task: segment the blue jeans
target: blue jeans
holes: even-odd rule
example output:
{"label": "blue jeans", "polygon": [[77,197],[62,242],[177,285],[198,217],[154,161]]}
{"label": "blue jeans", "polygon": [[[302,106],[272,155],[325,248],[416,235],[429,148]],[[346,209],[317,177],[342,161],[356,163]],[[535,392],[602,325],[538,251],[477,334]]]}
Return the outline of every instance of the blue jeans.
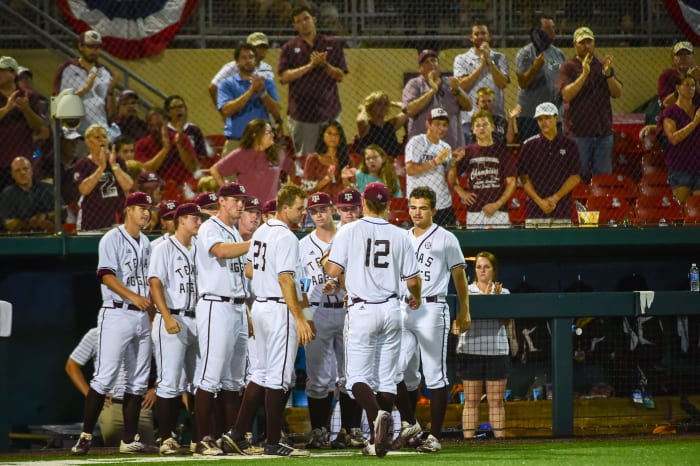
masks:
{"label": "blue jeans", "polygon": [[608,174],[612,172],[612,162],[613,134],[607,136],[597,137],[576,137],[574,140],[578,148],[581,162],[581,176],[584,182],[588,183],[592,176],[600,174]]}

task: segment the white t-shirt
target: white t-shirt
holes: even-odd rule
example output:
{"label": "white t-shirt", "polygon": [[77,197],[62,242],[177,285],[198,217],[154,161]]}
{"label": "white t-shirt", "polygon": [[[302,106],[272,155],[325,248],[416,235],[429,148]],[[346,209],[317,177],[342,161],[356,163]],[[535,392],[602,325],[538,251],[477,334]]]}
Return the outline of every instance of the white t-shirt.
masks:
{"label": "white t-shirt", "polygon": [[[471,354],[476,355],[509,355],[509,343],[505,327],[496,319],[473,319],[469,330],[460,335],[457,347],[457,353]],[[469,294],[474,295],[483,294],[476,284],[473,283],[469,285]],[[507,288],[502,288],[501,294],[511,294]]]}
{"label": "white t-shirt", "polygon": [[[446,177],[451,161],[451,154],[443,163],[419,175],[410,175],[406,177],[407,186],[405,194],[407,198],[415,187],[422,186],[427,186],[433,189],[436,194],[436,210],[444,209],[452,206],[452,198],[447,184]],[[451,150],[449,144],[442,140],[435,144],[430,141],[425,134],[413,137],[409,140],[405,149],[405,159],[406,163],[410,162],[417,163],[425,163],[436,158],[441,150],[446,147]]]}

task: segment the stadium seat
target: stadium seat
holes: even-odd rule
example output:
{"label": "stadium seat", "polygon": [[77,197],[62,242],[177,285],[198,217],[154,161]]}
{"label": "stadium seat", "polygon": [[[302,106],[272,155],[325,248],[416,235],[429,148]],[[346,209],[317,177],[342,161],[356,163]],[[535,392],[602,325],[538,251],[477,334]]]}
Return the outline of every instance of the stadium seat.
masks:
{"label": "stadium seat", "polygon": [[678,224],[684,222],[684,215],[683,210],[680,204],[675,198],[667,196],[646,196],[642,195],[636,199],[634,220],[632,221],[637,225],[655,225],[662,226]]}
{"label": "stadium seat", "polygon": [[638,186],[639,194],[646,196],[664,196],[671,197],[672,195],[671,188],[668,183],[667,174],[665,171],[657,171],[653,172],[645,173],[640,180]]}
{"label": "stadium seat", "polygon": [[525,205],[527,196],[523,188],[518,187],[508,202],[508,212],[510,220],[513,225],[522,225],[525,223],[526,217]]}
{"label": "stadium seat", "polygon": [[637,186],[635,182],[626,176],[618,174],[599,174],[592,177],[590,185],[590,194],[596,196],[608,196],[622,198],[633,199],[637,197]]}
{"label": "stadium seat", "polygon": [[590,186],[582,181],[572,190],[572,198],[575,200],[584,200],[588,198],[590,194]]}
{"label": "stadium seat", "polygon": [[599,211],[599,225],[615,225],[624,223],[626,219],[632,219],[634,212],[632,206],[628,203],[626,199],[612,196],[592,196],[587,199],[586,205],[587,211]]}
{"label": "stadium seat", "polygon": [[454,191],[452,193],[452,204],[458,224],[462,226],[466,225],[467,207],[463,202],[459,195]]}
{"label": "stadium seat", "polygon": [[389,222],[398,226],[405,227],[410,226],[412,223],[408,211],[408,199],[404,198],[391,198],[389,202]]}
{"label": "stadium seat", "polygon": [[211,134],[204,137],[211,148],[212,148],[217,156],[220,156],[226,141],[226,137],[222,134]]}
{"label": "stadium seat", "polygon": [[687,198],[684,207],[685,216],[684,219],[684,226],[700,226],[700,195],[694,195]]}
{"label": "stadium seat", "polygon": [[645,152],[642,156],[641,164],[643,173],[650,173],[660,171],[666,171],[667,169],[664,160],[664,153],[660,150],[653,150]]}
{"label": "stadium seat", "polygon": [[637,147],[633,148],[627,148],[619,150],[615,150],[613,153],[613,173],[623,175],[633,180],[639,180],[642,175],[641,161],[642,153]]}

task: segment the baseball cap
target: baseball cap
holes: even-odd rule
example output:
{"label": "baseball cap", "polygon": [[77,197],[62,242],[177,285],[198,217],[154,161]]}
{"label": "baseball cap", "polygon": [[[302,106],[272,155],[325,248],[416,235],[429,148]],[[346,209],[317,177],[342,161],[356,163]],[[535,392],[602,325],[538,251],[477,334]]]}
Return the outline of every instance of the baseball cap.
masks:
{"label": "baseball cap", "polygon": [[1,57],[0,58],[0,69],[8,69],[13,71],[16,73],[18,72],[19,66],[17,62],[14,58],[7,56],[3,56]]}
{"label": "baseball cap", "polygon": [[138,192],[131,193],[126,199],[125,203],[125,207],[133,206],[137,206],[150,207],[152,204],[152,200],[151,196],[143,192],[137,191]]}
{"label": "baseball cap", "polygon": [[261,207],[259,199],[255,197],[250,197],[252,198],[247,199],[244,206],[244,210],[247,211],[261,211]]}
{"label": "baseball cap", "polygon": [[262,213],[265,214],[269,214],[273,212],[276,212],[276,199],[270,199],[263,204],[262,209]]}
{"label": "baseball cap", "polygon": [[175,211],[179,205],[180,205],[178,201],[174,200],[162,200],[159,206],[159,210],[160,218],[167,220],[173,219]]}
{"label": "baseball cap", "polygon": [[94,30],[88,30],[81,33],[80,38],[80,43],[86,45],[102,45],[102,38],[100,33]]}
{"label": "baseball cap", "polygon": [[537,106],[535,111],[534,118],[538,118],[540,116],[554,116],[558,115],[558,110],[556,106],[552,103],[548,102],[544,102]]}
{"label": "baseball cap", "polygon": [[203,216],[204,214],[201,209],[197,204],[193,203],[183,203],[176,208],[174,212],[174,218],[176,221],[179,217],[187,215],[194,215]]}
{"label": "baseball cap", "polygon": [[218,208],[218,197],[215,193],[211,192],[203,192],[198,195],[195,199],[195,203],[201,208]]}
{"label": "baseball cap", "polygon": [[328,206],[332,204],[332,201],[330,195],[324,192],[317,192],[308,196],[307,201],[307,208],[313,208],[319,206]]}
{"label": "baseball cap", "polygon": [[363,193],[365,200],[375,202],[388,202],[391,196],[391,195],[388,189],[383,183],[377,182],[371,182],[365,186]]}
{"label": "baseball cap", "polygon": [[33,73],[29,68],[21,66],[19,66],[17,72],[18,77],[21,78],[26,77],[33,78]]}
{"label": "baseball cap", "polygon": [[438,107],[432,109],[428,115],[428,121],[431,121],[435,119],[442,119],[450,121],[449,120],[449,116],[447,112],[442,108]]}
{"label": "baseball cap", "polygon": [[361,205],[361,195],[359,191],[353,188],[345,188],[338,194],[337,199],[336,206],[340,207],[353,206],[357,206]]}
{"label": "baseball cap", "polygon": [[573,36],[576,43],[580,42],[585,39],[589,39],[594,40],[594,36],[593,33],[590,28],[586,27],[581,27],[577,29],[576,29]]}
{"label": "baseball cap", "polygon": [[131,97],[138,99],[138,94],[133,90],[129,89],[125,89],[119,94],[118,101],[120,103],[124,100]]}
{"label": "baseball cap", "polygon": [[240,183],[232,182],[233,183],[228,183],[222,186],[219,191],[218,194],[219,197],[242,197],[246,198],[253,197],[246,194],[246,190],[244,186]]}
{"label": "baseball cap", "polygon": [[75,129],[68,128],[66,127],[62,127],[62,134],[64,139],[70,140],[74,140],[80,138],[82,138],[82,135]]}
{"label": "baseball cap", "polygon": [[418,64],[420,65],[423,61],[429,57],[438,57],[438,53],[436,51],[428,49],[425,49],[420,52],[418,56]]}
{"label": "baseball cap", "polygon": [[139,186],[144,187],[154,187],[158,186],[162,184],[162,180],[155,172],[145,170],[138,175],[137,180]]}
{"label": "baseball cap", "polygon": [[685,50],[693,54],[694,50],[693,46],[690,42],[686,41],[680,41],[675,44],[674,45],[672,51],[674,55],[678,54],[680,51]]}
{"label": "baseball cap", "polygon": [[255,47],[261,45],[269,46],[269,41],[267,37],[264,33],[260,32],[254,32],[247,36],[246,42],[251,45]]}

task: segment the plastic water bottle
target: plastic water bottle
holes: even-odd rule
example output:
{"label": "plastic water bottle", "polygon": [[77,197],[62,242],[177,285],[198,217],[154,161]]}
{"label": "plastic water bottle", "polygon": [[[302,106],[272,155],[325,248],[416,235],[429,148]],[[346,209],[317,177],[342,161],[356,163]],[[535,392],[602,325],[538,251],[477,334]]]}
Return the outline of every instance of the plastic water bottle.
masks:
{"label": "plastic water bottle", "polygon": [[696,263],[692,263],[689,273],[690,290],[696,292],[700,291],[700,272]]}

